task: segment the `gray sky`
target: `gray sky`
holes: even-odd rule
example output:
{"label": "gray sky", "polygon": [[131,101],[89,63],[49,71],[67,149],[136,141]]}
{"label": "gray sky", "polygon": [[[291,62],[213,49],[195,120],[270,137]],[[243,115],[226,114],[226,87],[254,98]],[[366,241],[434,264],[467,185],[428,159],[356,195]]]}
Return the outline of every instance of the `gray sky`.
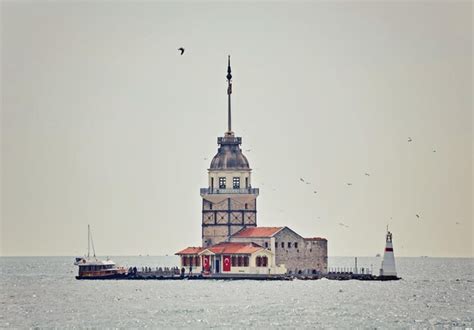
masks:
{"label": "gray sky", "polygon": [[[91,223],[97,251],[100,255],[171,254],[186,246],[201,244],[201,202],[198,188],[207,186],[207,168],[217,149],[216,138],[226,130],[226,54],[232,54],[234,132],[243,138],[243,147],[253,169],[253,186],[261,188],[258,200],[258,225],[263,226],[287,225],[303,236],[323,236],[329,240],[329,255],[374,255],[382,252],[386,224],[393,231],[395,254],[401,256],[473,256],[472,35],[472,3],[460,2],[271,3],[265,2],[246,3],[82,2],[1,2],[1,87],[2,96],[1,149],[2,180],[1,255],[82,255],[87,249],[87,224]],[[182,45],[187,51],[181,57],[176,49]],[[313,185],[304,185],[298,179],[302,177]]]}

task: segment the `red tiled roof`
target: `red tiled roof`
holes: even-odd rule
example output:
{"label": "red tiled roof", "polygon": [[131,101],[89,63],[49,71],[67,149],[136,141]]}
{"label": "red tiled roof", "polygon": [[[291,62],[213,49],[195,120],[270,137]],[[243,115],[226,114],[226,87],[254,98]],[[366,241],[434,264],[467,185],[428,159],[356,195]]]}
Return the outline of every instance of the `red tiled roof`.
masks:
{"label": "red tiled roof", "polygon": [[233,237],[242,237],[240,238],[247,237],[271,237],[273,236],[283,228],[284,227],[248,227],[250,228],[245,228],[234,234]]}
{"label": "red tiled roof", "polygon": [[184,255],[193,254],[197,254],[204,250],[204,248],[200,247],[188,247],[174,254],[177,255]]}
{"label": "red tiled roof", "polygon": [[305,240],[313,241],[322,240],[327,240],[326,238],[318,237],[314,237],[310,238],[305,238]]}
{"label": "red tiled roof", "polygon": [[216,254],[251,254],[264,248],[258,244],[252,243],[246,243],[228,242],[224,242],[212,246],[207,248],[207,249]]}

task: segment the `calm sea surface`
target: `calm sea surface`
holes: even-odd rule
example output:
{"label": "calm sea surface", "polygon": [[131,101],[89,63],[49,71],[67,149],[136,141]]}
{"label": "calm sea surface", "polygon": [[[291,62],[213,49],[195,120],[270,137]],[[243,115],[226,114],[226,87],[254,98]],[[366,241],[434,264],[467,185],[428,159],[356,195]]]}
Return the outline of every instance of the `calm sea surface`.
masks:
{"label": "calm sea surface", "polygon": [[[77,272],[72,257],[0,257],[0,327],[155,327],[173,328],[178,327],[252,328],[273,326],[278,327],[384,328],[473,327],[473,309],[474,259],[434,258],[397,258],[398,273],[404,280],[393,282],[332,281],[327,280],[278,282],[244,281],[121,281],[79,281],[74,278]],[[114,261],[121,265],[150,266],[174,266],[178,260],[174,257],[113,257]],[[353,258],[334,257],[329,260],[329,267],[353,267]],[[380,264],[380,258],[359,258],[359,267],[373,265],[376,270]]]}

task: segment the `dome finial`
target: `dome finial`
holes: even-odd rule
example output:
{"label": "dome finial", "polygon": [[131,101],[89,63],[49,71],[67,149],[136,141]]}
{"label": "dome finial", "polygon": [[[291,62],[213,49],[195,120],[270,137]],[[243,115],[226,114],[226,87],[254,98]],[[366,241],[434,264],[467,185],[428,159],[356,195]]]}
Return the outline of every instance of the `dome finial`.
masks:
{"label": "dome finial", "polygon": [[230,133],[232,132],[231,125],[231,103],[232,83],[232,79],[230,61],[230,55],[228,55],[228,61],[227,76],[226,76],[228,84],[227,92],[228,96],[228,133]]}

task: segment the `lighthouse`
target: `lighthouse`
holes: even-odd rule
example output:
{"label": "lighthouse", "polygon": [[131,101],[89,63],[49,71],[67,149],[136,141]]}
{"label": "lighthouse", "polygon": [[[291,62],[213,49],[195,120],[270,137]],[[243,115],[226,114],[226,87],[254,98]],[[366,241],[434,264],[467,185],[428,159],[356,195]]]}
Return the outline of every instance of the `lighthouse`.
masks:
{"label": "lighthouse", "polygon": [[386,242],[385,249],[380,271],[380,278],[385,279],[398,279],[396,269],[394,254],[393,249],[392,234],[387,227]]}

